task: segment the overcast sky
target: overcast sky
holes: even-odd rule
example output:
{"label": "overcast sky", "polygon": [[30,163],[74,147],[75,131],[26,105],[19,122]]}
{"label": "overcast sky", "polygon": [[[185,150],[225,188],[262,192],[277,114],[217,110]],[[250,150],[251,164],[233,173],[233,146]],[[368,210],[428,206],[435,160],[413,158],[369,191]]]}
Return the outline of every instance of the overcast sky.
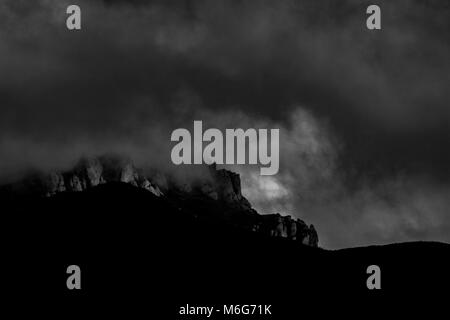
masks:
{"label": "overcast sky", "polygon": [[[415,240],[434,240],[450,242],[450,58],[450,10],[448,0],[408,1],[316,1],[312,0],[272,1],[128,1],[0,0],[0,176],[5,182],[30,167],[49,169],[68,167],[82,155],[112,151],[126,153],[138,162],[162,167],[170,162],[170,132],[179,127],[191,128],[193,120],[203,120],[205,126],[223,128],[280,128],[280,172],[277,176],[261,178],[254,167],[234,167],[242,176],[245,193],[258,210],[264,213],[279,212],[296,216],[317,227],[322,247],[332,248]],[[70,32],[65,26],[67,4],[79,4],[82,11],[82,31]],[[367,5],[378,3],[382,10],[382,31],[368,31],[365,25]]]}

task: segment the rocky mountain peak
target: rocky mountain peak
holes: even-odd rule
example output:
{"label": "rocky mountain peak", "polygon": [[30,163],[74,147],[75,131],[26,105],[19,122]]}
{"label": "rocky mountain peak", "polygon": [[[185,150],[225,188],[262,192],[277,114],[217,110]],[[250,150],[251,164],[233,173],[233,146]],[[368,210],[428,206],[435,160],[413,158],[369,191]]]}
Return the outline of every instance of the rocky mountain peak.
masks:
{"label": "rocky mountain peak", "polygon": [[[146,190],[158,197],[162,197],[179,203],[185,200],[196,199],[220,202],[213,211],[219,211],[240,227],[265,234],[272,237],[279,237],[299,241],[306,245],[313,246],[318,246],[318,235],[313,225],[307,226],[304,221],[279,214],[260,215],[254,210],[249,202],[242,193],[240,175],[225,169],[217,169],[215,165],[208,166],[207,176],[188,182],[181,183],[175,177],[153,170],[145,171],[136,167],[130,159],[116,156],[104,156],[98,157],[82,158],[71,170],[63,171],[55,171],[44,174],[36,174],[6,188],[16,194],[29,194],[50,197],[63,192],[81,192],[100,185],[113,182],[123,182]],[[230,219],[224,212],[233,212]]]}

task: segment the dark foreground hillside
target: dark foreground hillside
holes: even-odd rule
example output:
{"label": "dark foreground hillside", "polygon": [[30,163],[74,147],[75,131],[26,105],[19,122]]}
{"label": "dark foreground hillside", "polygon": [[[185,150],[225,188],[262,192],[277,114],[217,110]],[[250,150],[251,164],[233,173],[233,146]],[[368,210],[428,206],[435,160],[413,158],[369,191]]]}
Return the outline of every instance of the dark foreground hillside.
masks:
{"label": "dark foreground hillside", "polygon": [[[121,183],[109,183],[77,193],[61,193],[49,198],[27,198],[3,201],[1,224],[4,249],[2,263],[2,290],[7,293],[8,304],[19,301],[21,306],[13,308],[19,313],[35,310],[59,310],[54,306],[62,307],[61,315],[71,313],[110,315],[140,313],[155,319],[206,319],[206,316],[182,317],[177,314],[180,307],[189,304],[205,305],[240,304],[272,304],[272,316],[246,316],[241,319],[292,319],[311,314],[317,316],[326,313],[350,315],[356,306],[382,311],[386,305],[397,308],[397,312],[411,311],[411,305],[401,301],[410,301],[443,298],[450,284],[449,245],[440,243],[409,243],[331,251],[304,245],[300,242],[250,231],[214,218],[214,210],[221,210],[220,203],[203,201],[175,202],[156,196],[145,190]],[[82,291],[69,291],[66,287],[66,267],[72,264],[80,265],[82,272]],[[381,267],[381,291],[371,291],[366,288],[366,269],[371,263]],[[238,319],[238,316],[224,316],[217,313],[212,319]],[[435,308],[441,303],[435,300]]]}

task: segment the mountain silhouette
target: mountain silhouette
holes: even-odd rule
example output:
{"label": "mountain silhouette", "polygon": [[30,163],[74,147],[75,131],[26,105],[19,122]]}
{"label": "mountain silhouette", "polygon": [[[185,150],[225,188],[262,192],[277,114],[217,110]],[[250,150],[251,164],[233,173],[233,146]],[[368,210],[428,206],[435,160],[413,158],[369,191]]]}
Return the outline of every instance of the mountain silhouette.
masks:
{"label": "mountain silhouette", "polygon": [[[277,318],[284,319],[318,312],[315,306],[325,303],[331,306],[347,300],[369,306],[374,303],[392,304],[396,297],[431,297],[446,289],[450,283],[448,274],[450,245],[436,242],[416,242],[330,251],[304,240],[314,231],[309,227],[299,231],[300,238],[296,238],[283,229],[288,223],[297,220],[277,215],[262,216],[246,205],[239,205],[222,197],[220,191],[217,197],[206,196],[197,186],[188,192],[167,188],[157,193],[129,182],[124,182],[118,181],[106,181],[77,192],[67,190],[39,196],[21,192],[12,197],[15,187],[4,187],[1,195],[3,236],[7,244],[4,254],[6,263],[2,266],[5,279],[3,287],[9,289],[9,297],[21,297],[25,294],[37,294],[40,298],[70,305],[74,300],[81,305],[104,302],[123,306],[135,303],[137,309],[150,307],[157,310],[175,315],[178,306],[188,303],[232,304],[245,303],[268,303],[274,306]],[[67,265],[78,264],[83,271],[83,289],[78,292],[68,291],[65,286]],[[372,264],[381,268],[381,290],[369,290],[366,285],[367,269]],[[30,269],[36,275],[30,287]],[[222,170],[220,175],[231,175]],[[241,191],[235,188],[236,197]]]}

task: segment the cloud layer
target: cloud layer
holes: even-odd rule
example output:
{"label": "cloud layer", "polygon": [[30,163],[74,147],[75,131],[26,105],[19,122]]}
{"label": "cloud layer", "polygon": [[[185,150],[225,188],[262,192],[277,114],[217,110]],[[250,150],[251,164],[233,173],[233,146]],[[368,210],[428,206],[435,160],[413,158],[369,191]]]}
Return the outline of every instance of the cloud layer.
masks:
{"label": "cloud layer", "polygon": [[[324,245],[331,248],[382,242],[427,239],[450,241],[448,209],[450,149],[450,117],[448,84],[450,79],[449,6],[447,1],[378,1],[382,11],[382,31],[370,32],[365,27],[367,1],[231,1],[77,1],[82,10],[82,31],[69,32],[65,27],[67,1],[45,0],[35,1],[5,0],[0,3],[0,177],[5,180],[31,167],[46,169],[69,166],[82,154],[116,151],[128,154],[139,162],[165,166],[170,162],[170,132],[179,127],[189,127],[196,118],[211,127],[264,127],[282,129],[280,174],[266,182],[253,175],[253,168],[240,167],[244,181],[248,183],[248,195],[262,211],[285,211],[315,223]],[[269,201],[251,193],[252,187],[264,189]]]}

